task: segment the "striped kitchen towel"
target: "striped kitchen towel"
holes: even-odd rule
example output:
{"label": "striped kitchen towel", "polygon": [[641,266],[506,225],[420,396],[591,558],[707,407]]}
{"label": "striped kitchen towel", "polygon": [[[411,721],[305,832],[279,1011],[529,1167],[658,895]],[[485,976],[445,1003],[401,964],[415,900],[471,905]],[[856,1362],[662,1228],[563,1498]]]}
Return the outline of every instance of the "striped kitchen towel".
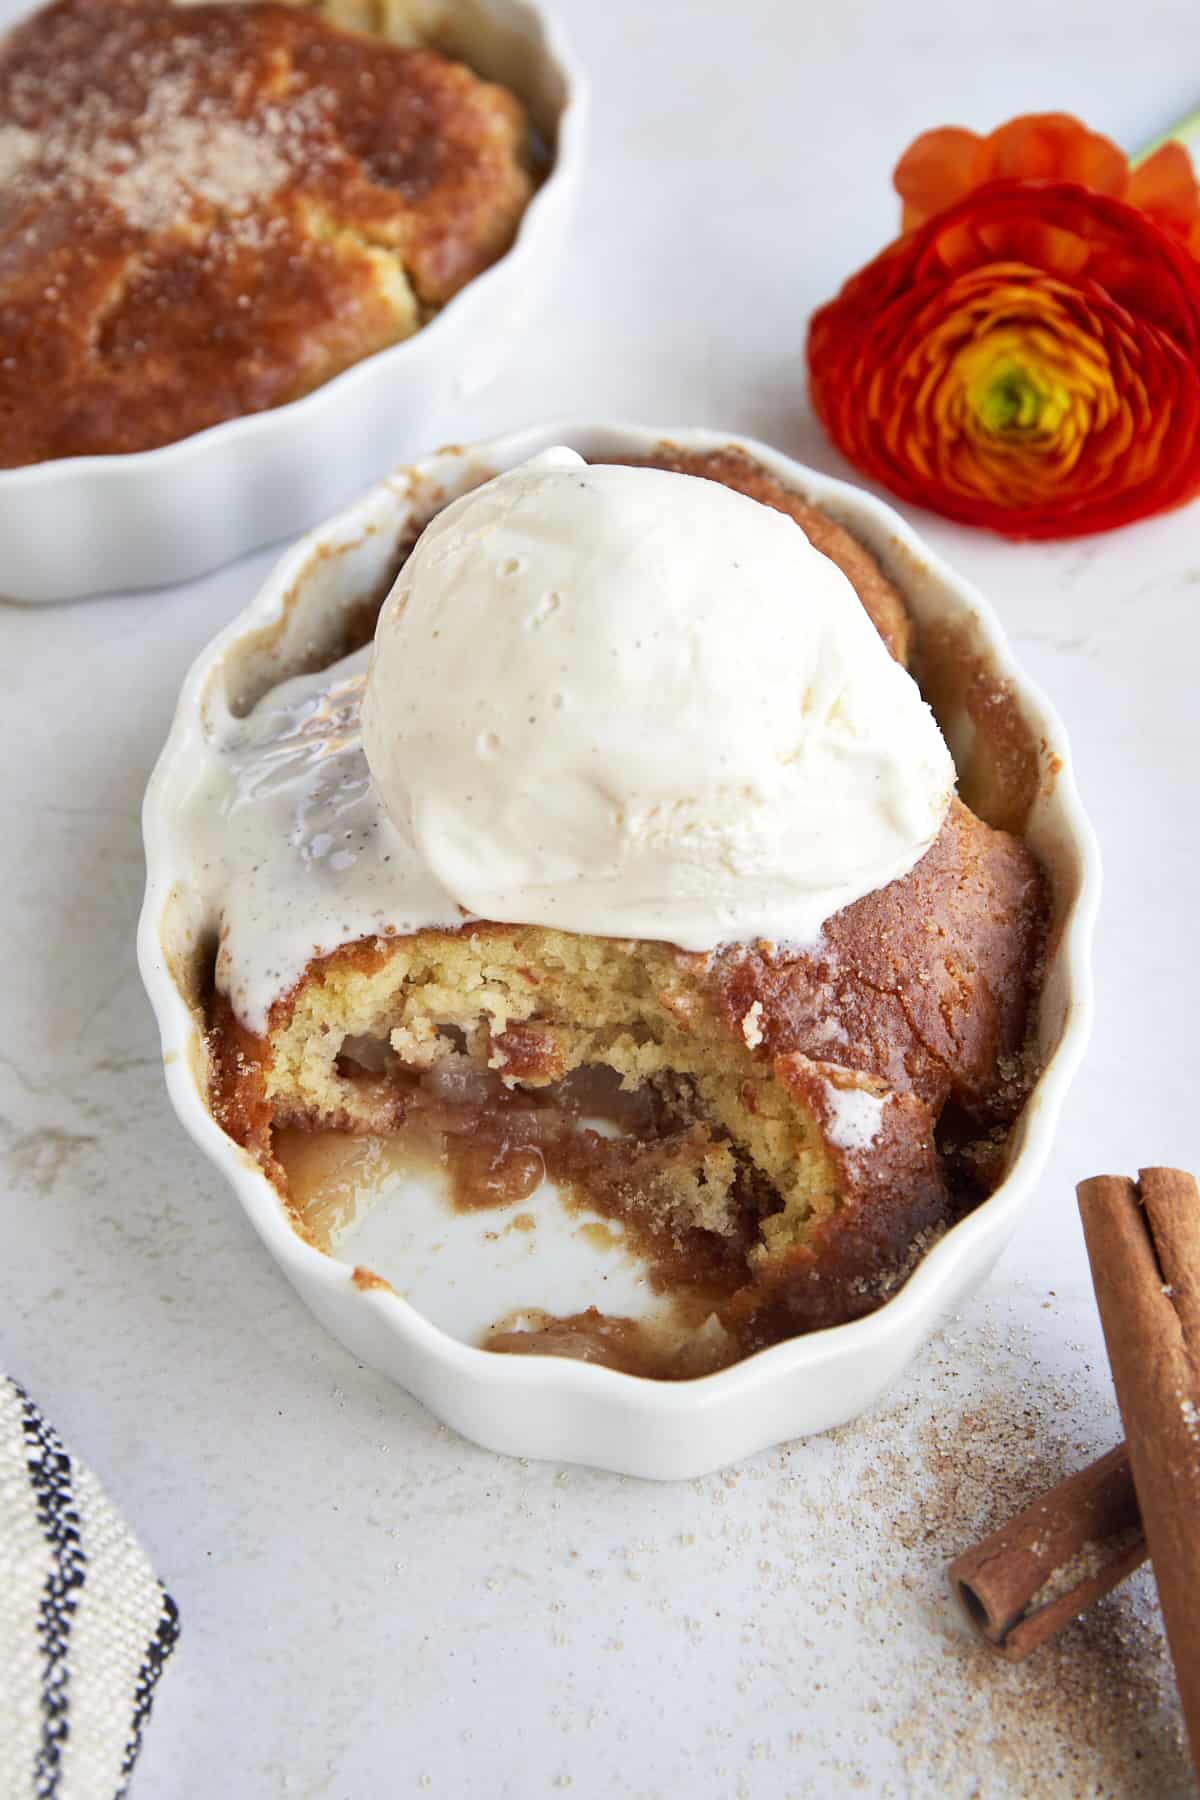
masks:
{"label": "striped kitchen towel", "polygon": [[8,1800],[111,1800],[126,1793],[159,1676],[178,1635],[178,1610],[153,1573],[144,1553],[90,1470],[71,1455],[20,1385],[0,1375],[0,1796]]}

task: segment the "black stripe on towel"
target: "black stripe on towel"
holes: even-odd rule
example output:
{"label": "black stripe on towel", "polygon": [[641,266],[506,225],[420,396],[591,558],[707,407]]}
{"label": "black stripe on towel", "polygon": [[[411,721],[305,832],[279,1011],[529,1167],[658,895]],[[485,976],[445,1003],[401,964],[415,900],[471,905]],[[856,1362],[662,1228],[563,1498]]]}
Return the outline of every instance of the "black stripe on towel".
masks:
{"label": "black stripe on towel", "polygon": [[179,1635],[179,1615],[175,1602],[160,1585],[162,1608],[155,1634],[148,1644],[138,1671],[133,1697],[134,1707],[129,1736],[121,1768],[121,1780],[114,1800],[122,1800],[142,1744],[143,1728],[150,1715],[155,1689],[165,1663]]}
{"label": "black stripe on towel", "polygon": [[39,1606],[38,1632],[43,1661],[42,1686],[42,1735],[35,1758],[32,1791],[37,1800],[51,1800],[58,1793],[62,1750],[69,1734],[69,1676],[68,1651],[71,1623],[86,1576],[87,1560],[81,1544],[80,1522],[73,1495],[71,1459],[52,1427],[47,1424],[22,1388],[14,1381],[13,1386],[20,1399],[27,1466],[42,1532],[53,1555]]}

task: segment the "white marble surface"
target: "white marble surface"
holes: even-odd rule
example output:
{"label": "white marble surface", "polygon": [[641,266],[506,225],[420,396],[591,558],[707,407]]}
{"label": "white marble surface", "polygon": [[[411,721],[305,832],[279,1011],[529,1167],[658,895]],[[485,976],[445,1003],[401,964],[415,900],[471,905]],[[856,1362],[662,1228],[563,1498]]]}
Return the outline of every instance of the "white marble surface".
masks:
{"label": "white marble surface", "polygon": [[[189,658],[259,583],[270,552],[183,590],[42,610],[0,609],[0,688],[8,749],[0,805],[4,945],[0,1087],[0,1363],[24,1380],[135,1520],[182,1609],[183,1639],[159,1698],[134,1793],[161,1796],[596,1796],[1099,1794],[1170,1796],[1191,1792],[1155,1634],[1149,1578],[1024,1675],[990,1663],[959,1635],[940,1585],[943,1560],[1000,1510],[1118,1433],[1071,1191],[1077,1177],[1150,1161],[1200,1163],[1192,1040],[1200,995],[1192,938],[1200,901],[1197,806],[1200,508],[1097,541],[1021,549],[920,518],[931,539],[993,598],[1027,662],[1065,715],[1106,859],[1095,1040],[1066,1112],[1039,1208],[985,1291],[874,1420],[680,1489],[500,1461],[451,1437],[399,1391],[354,1364],[303,1311],[169,1113],[132,947],[141,881],[138,803]],[[729,426],[835,469],[805,407],[799,359],[807,313],[891,230],[890,163],[916,130],[953,116],[984,127],[1028,106],[1071,106],[1132,145],[1195,104],[1196,38],[1189,0],[1146,0],[1136,15],[1103,0],[786,4],[571,0],[564,8],[596,78],[594,147],[578,230],[550,309],[498,384],[444,420],[439,436],[461,440],[558,412]]]}

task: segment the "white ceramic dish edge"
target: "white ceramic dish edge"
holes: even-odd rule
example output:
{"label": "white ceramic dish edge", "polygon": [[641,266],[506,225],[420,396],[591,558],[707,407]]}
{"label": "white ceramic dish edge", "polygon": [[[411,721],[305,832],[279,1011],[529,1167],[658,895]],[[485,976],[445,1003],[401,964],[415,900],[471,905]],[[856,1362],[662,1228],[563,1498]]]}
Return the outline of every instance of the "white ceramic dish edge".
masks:
{"label": "white ceramic dish edge", "polygon": [[464,8],[514,34],[532,59],[512,85],[558,119],[554,167],[529,203],[512,246],[415,335],[368,357],[295,402],[219,424],[164,447],[131,454],[68,458],[0,472],[0,594],[23,603],[56,602],[191,580],[261,546],[302,532],[344,504],[399,456],[420,454],[436,436],[445,404],[486,384],[499,368],[506,342],[526,324],[556,268],[568,233],[582,163],[589,101],[587,80],[558,20],[530,0],[462,0]]}
{"label": "white ceramic dish edge", "polygon": [[[692,1477],[786,1439],[829,1428],[872,1406],[949,1314],[984,1280],[1033,1199],[1068,1085],[1081,1059],[1092,1015],[1090,952],[1099,888],[1099,854],[1075,787],[1063,727],[1046,699],[1015,665],[997,617],[979,594],[951,573],[889,506],[861,490],[814,472],[763,445],[725,433],[562,423],[439,454],[383,483],[284,556],[254,601],[198,658],[184,684],[174,724],[147,791],[143,818],[149,879],[139,930],[139,966],[160,1026],[170,1099],[190,1136],[232,1183],[256,1231],[317,1317],[354,1355],[391,1376],[460,1433],[498,1452],[582,1463],[658,1480]],[[697,450],[739,443],[778,476],[851,525],[900,575],[918,619],[943,609],[967,621],[998,672],[1012,680],[1025,715],[1059,765],[1050,790],[1036,805],[1043,853],[1061,862],[1061,881],[1074,890],[1059,927],[1042,1006],[1060,1010],[1057,1041],[1017,1129],[1011,1172],[993,1195],[934,1246],[896,1297],[864,1319],[782,1343],[713,1376],[682,1384],[660,1383],[565,1359],[495,1356],[453,1340],[389,1290],[356,1287],[350,1269],[296,1238],[273,1186],[212,1119],[197,1077],[198,1025],[172,973],[166,938],[169,901],[187,874],[174,850],[170,825],[172,784],[186,764],[207,687],[234,647],[284,615],[287,601],[335,547],[357,548],[384,518],[394,528],[410,491],[470,485],[485,471],[501,470],[558,441],[593,457],[645,455],[663,439]]]}

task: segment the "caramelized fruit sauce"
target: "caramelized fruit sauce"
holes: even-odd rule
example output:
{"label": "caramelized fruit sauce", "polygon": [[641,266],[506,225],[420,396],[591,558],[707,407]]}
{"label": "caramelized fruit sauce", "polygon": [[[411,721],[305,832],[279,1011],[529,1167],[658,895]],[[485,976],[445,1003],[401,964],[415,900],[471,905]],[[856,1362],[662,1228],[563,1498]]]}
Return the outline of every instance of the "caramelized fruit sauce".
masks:
{"label": "caramelized fruit sauce", "polygon": [[[469,1067],[443,1068],[430,1075],[388,1074],[388,1086],[402,1091],[403,1117],[389,1136],[290,1127],[275,1130],[274,1151],[287,1176],[289,1202],[309,1235],[324,1249],[353,1221],[360,1197],[378,1189],[389,1175],[407,1172],[433,1173],[444,1181],[455,1211],[504,1214],[503,1229],[534,1230],[535,1220],[520,1209],[546,1178],[556,1184],[562,1204],[572,1211],[598,1213],[621,1227],[617,1234],[596,1220],[580,1227],[600,1249],[619,1245],[639,1260],[652,1291],[667,1303],[663,1316],[645,1320],[607,1315],[594,1308],[560,1318],[532,1306],[496,1321],[483,1346],[504,1354],[538,1353],[566,1356],[657,1378],[680,1379],[710,1372],[736,1359],[740,1348],[718,1323],[721,1309],[747,1280],[746,1252],[759,1212],[747,1201],[742,1232],[733,1240],[676,1221],[667,1205],[654,1199],[656,1180],[667,1169],[694,1169],[713,1140],[706,1127],[689,1124],[650,1091],[624,1094],[611,1070],[583,1070],[547,1091],[506,1090],[495,1075]],[[362,1081],[381,1077],[343,1067]]]}

